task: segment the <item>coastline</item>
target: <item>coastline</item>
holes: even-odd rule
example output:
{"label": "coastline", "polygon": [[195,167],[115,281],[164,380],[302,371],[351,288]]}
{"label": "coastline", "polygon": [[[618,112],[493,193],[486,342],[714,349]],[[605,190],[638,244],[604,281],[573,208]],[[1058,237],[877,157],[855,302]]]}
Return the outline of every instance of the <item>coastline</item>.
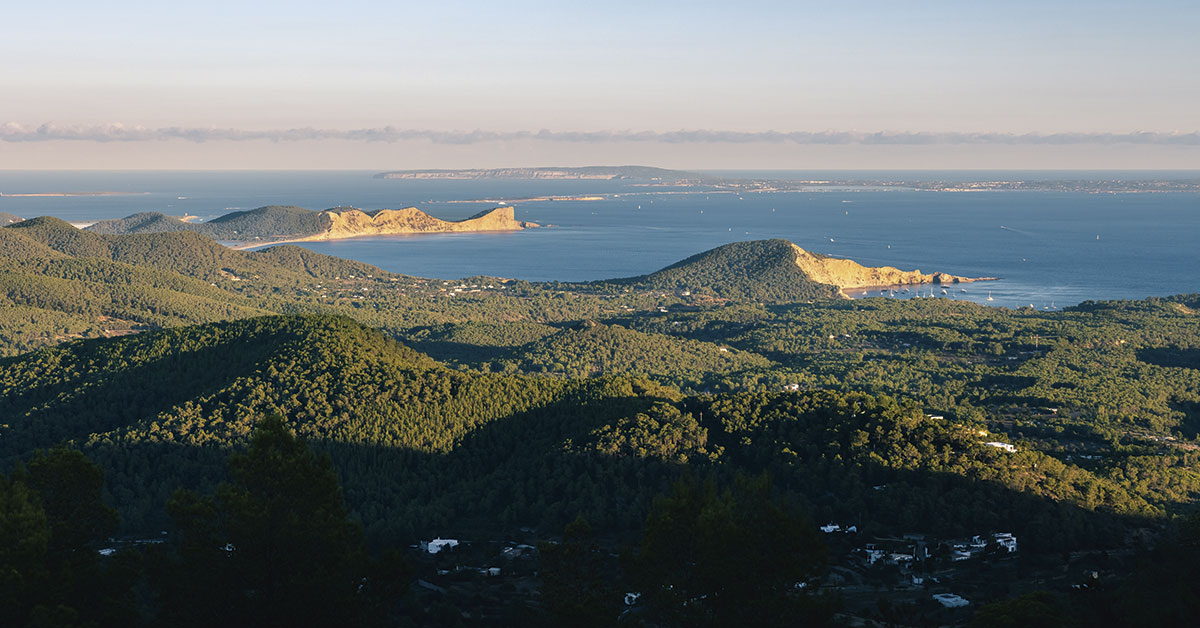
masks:
{"label": "coastline", "polygon": [[1001,277],[978,277],[974,278],[962,277],[957,277],[957,281],[949,282],[934,281],[914,283],[896,283],[876,285],[849,285],[839,287],[839,295],[848,299],[863,298],[860,294],[857,298],[846,291],[859,291],[872,292],[876,290],[884,291],[897,292],[904,290],[912,290],[913,288],[934,287],[946,288],[960,284],[991,281],[999,281]]}
{"label": "coastline", "polygon": [[[364,233],[330,236],[326,234],[315,236],[274,240],[258,242],[252,241],[224,241],[220,243],[232,250],[250,251],[274,245],[347,240],[370,237],[420,236],[459,233],[510,233],[526,229],[491,229],[489,230],[436,231],[424,231],[385,233]],[[539,229],[553,226],[551,225],[539,225]]]}

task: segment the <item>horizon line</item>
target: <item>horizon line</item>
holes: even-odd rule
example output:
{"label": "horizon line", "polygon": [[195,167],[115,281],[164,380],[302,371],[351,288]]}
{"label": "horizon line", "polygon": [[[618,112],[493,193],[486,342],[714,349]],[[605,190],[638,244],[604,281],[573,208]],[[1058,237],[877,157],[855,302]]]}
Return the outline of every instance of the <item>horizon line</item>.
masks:
{"label": "horizon line", "polygon": [[699,129],[667,131],[599,130],[588,131],[518,130],[511,131],[406,129],[390,126],[349,129],[330,129],[307,127],[259,130],[233,128],[168,126],[155,128],[120,124],[88,125],[62,125],[47,123],[34,127],[8,121],[0,126],[0,141],[8,143],[67,142],[126,143],[180,140],[194,143],[267,141],[274,142],[342,141],[376,143],[423,141],[446,145],[466,145],[499,142],[527,141],[572,144],[637,143],[684,144],[770,144],[879,146],[892,145],[1142,145],[1200,147],[1200,131],[1066,132],[1049,133],[902,131],[776,131],[737,131],[714,129]]}

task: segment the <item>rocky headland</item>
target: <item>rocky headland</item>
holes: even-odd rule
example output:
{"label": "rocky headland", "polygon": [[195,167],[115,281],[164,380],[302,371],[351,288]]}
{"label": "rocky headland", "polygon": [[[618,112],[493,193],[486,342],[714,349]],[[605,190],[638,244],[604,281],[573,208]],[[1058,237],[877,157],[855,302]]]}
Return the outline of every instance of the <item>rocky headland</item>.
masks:
{"label": "rocky headland", "polygon": [[463,220],[441,220],[414,207],[368,211],[350,207],[339,207],[318,211],[292,206],[267,206],[251,210],[230,213],[206,222],[183,220],[156,212],[136,214],[121,219],[100,221],[88,227],[87,231],[108,235],[194,231],[218,241],[233,242],[234,248],[253,248],[277,243],[343,239],[362,236],[457,232],[514,231],[540,226],[535,223],[516,220],[513,206],[499,207],[481,212]]}
{"label": "rocky headland", "polygon": [[324,231],[302,239],[306,241],[340,239],[371,235],[390,235],[451,232],[512,231],[539,227],[536,223],[515,220],[515,209],[511,206],[490,209],[458,221],[449,221],[436,218],[414,207],[393,210],[387,209],[370,212],[357,209],[329,210],[322,212],[321,219],[326,225]]}
{"label": "rocky headland", "polygon": [[867,267],[849,259],[835,258],[810,252],[791,243],[795,256],[794,264],[812,281],[835,286],[840,290],[888,286],[922,284],[953,284],[996,279],[991,277],[973,278],[953,275],[943,272],[923,273],[919,270],[905,271],[891,266]]}

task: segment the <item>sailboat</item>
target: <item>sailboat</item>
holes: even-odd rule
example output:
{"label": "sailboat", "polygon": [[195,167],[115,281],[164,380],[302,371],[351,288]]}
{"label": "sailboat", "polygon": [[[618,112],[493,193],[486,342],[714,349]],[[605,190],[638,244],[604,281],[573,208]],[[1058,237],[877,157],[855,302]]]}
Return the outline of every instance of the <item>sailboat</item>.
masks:
{"label": "sailboat", "polygon": [[991,294],[991,291],[989,290],[988,296],[986,300],[990,302],[990,301],[994,301],[994,300]]}

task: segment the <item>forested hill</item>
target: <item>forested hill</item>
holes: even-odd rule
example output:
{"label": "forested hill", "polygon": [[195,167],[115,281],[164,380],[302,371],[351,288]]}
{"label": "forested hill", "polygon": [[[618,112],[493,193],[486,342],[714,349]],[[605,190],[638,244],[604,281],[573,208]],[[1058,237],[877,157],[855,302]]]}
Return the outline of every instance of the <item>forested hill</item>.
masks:
{"label": "forested hill", "polygon": [[796,265],[796,255],[793,244],[783,239],[766,240],[731,243],[693,256],[651,274],[603,283],[671,290],[684,290],[700,294],[709,294],[724,298],[779,302],[838,297],[838,287],[813,281]]}
{"label": "forested hill", "polygon": [[[764,495],[820,521],[854,525],[858,533],[826,536],[848,601],[881,621],[902,625],[963,625],[937,618],[943,611],[969,613],[978,603],[1038,587],[1072,592],[1081,572],[1117,581],[1131,573],[1129,552],[1167,532],[1176,516],[1194,511],[1200,494],[1200,296],[1090,303],[1062,311],[986,307],[952,299],[822,299],[836,295],[836,287],[813,281],[798,263],[796,247],[777,241],[734,243],[680,262],[662,272],[595,284],[539,284],[478,276],[453,282],[400,276],[288,245],[251,253],[235,252],[193,232],[104,236],[44,217],[0,228],[0,505],[29,503],[30,469],[46,463],[34,451],[66,443],[104,470],[93,474],[96,502],[118,508],[125,538],[165,540],[165,552],[184,551],[189,527],[166,504],[180,488],[208,493],[229,476],[226,456],[244,446],[254,425],[279,425],[330,456],[350,511],[375,546],[409,546],[419,539],[461,538],[463,548],[436,556],[414,551],[422,579],[448,592],[423,589],[428,614],[413,625],[447,625],[492,602],[531,599],[532,609],[554,596],[534,596],[537,574],[552,591],[553,542],[517,560],[504,557],[513,543],[532,545],[555,537],[581,515],[599,539],[586,542],[596,557],[653,530],[654,512],[688,495],[657,500],[679,479],[692,493],[725,494],[754,475]],[[922,572],[870,563],[856,549],[873,542],[889,552],[917,552],[903,535],[925,536],[933,553]],[[1015,557],[988,543],[981,555],[958,563],[954,548],[977,535],[1011,531],[1021,543]],[[937,574],[934,591],[957,590],[971,599],[972,607],[944,610],[912,584],[911,575]],[[726,532],[719,545],[757,574],[760,566],[739,556],[752,534]],[[924,598],[923,619],[896,615],[889,606]],[[645,585],[617,578],[612,618],[625,608],[620,596]],[[103,560],[122,570],[142,541]],[[202,544],[224,566],[229,560],[222,540]],[[0,507],[0,525],[37,510]],[[501,565],[502,577],[456,567]],[[619,571],[615,557],[591,572]]]}
{"label": "forested hill", "polygon": [[833,297],[845,297],[844,289],[935,283],[957,283],[993,279],[962,277],[943,272],[923,273],[918,270],[905,271],[891,266],[867,267],[850,260],[809,252],[786,240],[773,239],[728,244],[693,256],[649,275],[608,282],[612,284],[656,289],[679,290],[737,300],[752,300],[768,302],[791,302]]}
{"label": "forested hill", "polygon": [[302,285],[315,285],[342,277],[373,276],[383,280],[396,277],[369,265],[325,256],[298,247],[284,246],[251,253],[230,250],[198,234],[187,232],[118,236],[105,236],[83,231],[55,218],[34,218],[0,229],[0,356],[78,337],[128,333],[133,331],[264,315],[288,307],[272,297],[279,291]]}
{"label": "forested hill", "polygon": [[[41,250],[44,254],[105,260],[158,269],[208,281],[235,275],[267,277],[280,281],[317,277],[332,278],[338,275],[369,274],[384,276],[390,274],[371,265],[322,255],[292,246],[277,247],[260,252],[244,252],[232,250],[197,233],[181,232],[109,236],[78,229],[57,218],[39,217],[11,225],[0,230],[4,251]],[[1,260],[14,262],[15,256],[6,255]]]}
{"label": "forested hill", "polygon": [[[166,525],[162,506],[178,486],[209,488],[222,477],[222,460],[230,447],[244,442],[253,425],[265,414],[276,412],[288,418],[289,426],[335,454],[351,502],[361,511],[368,530],[411,538],[414,525],[429,533],[432,527],[470,520],[485,527],[515,498],[500,469],[523,468],[522,474],[537,473],[537,460],[561,450],[565,438],[585,436],[590,428],[647,404],[619,400],[637,396],[630,384],[603,380],[578,381],[457,373],[379,333],[343,317],[265,317],[152,332],[124,338],[68,343],[0,363],[0,415],[5,417],[0,455],[4,467],[33,450],[66,440],[83,448],[107,470],[109,495],[133,530]],[[484,493],[448,489],[480,481],[486,470],[451,473],[445,458],[473,434],[503,418],[509,422],[470,453],[490,456],[494,475]],[[560,487],[530,498],[563,499],[578,472],[530,479]],[[535,515],[534,502],[521,497],[522,517],[547,516],[558,526],[569,516],[563,509]]]}
{"label": "forested hill", "polygon": [[101,221],[89,226],[86,230],[100,234],[113,235],[186,231],[193,231],[216,240],[239,240],[270,239],[308,236],[324,231],[328,222],[322,219],[321,212],[294,206],[278,206],[272,205],[249,210],[229,213],[207,222],[197,223],[187,222],[155,212],[134,214],[125,218]]}
{"label": "forested hill", "polygon": [[[340,316],[260,318],[159,331],[123,338],[73,342],[0,362],[0,416],[5,416],[0,465],[63,441],[82,448],[106,470],[106,494],[132,532],[168,525],[161,507],[178,486],[207,489],[220,480],[225,452],[243,442],[261,416],[278,412],[294,430],[333,455],[349,501],[373,537],[402,544],[446,530],[505,536],[531,524],[551,534],[580,512],[612,534],[635,532],[652,500],[686,464],[717,476],[770,471],[780,488],[819,517],[854,517],[860,524],[887,529],[906,525],[956,535],[974,529],[1008,529],[1031,534],[1031,547],[1081,547],[1118,541],[1125,529],[1118,516],[1154,516],[1163,508],[1110,479],[1031,450],[1012,455],[981,444],[974,423],[927,418],[918,405],[857,393],[751,393],[689,398],[645,380],[609,377],[581,380],[452,371],[380,333]],[[869,490],[885,483],[887,492]]]}
{"label": "forested hill", "polygon": [[104,235],[171,232],[178,231],[195,231],[195,225],[159,212],[141,212],[118,219],[101,220],[85,227],[86,231]]}

